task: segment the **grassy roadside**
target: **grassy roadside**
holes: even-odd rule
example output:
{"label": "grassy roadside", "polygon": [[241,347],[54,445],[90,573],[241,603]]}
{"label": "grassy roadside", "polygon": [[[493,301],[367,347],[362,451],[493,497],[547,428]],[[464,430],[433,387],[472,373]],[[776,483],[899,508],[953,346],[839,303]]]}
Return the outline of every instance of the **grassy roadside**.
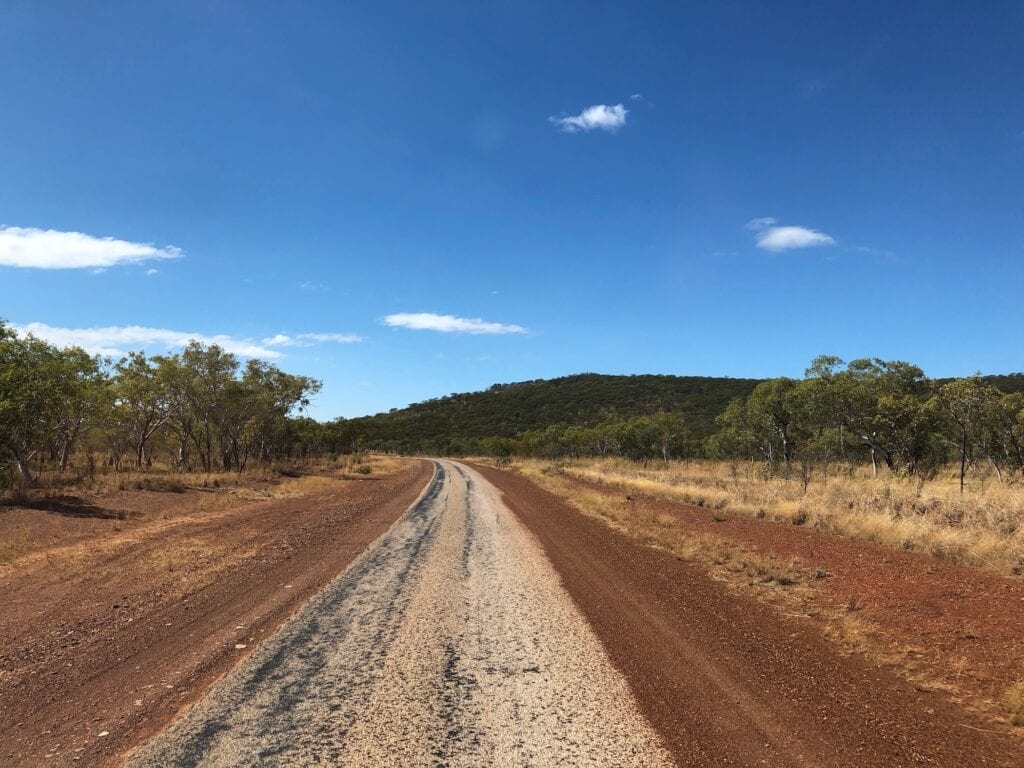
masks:
{"label": "grassy roadside", "polygon": [[806,581],[809,577],[794,562],[780,562],[776,559],[753,552],[723,538],[686,529],[673,518],[638,508],[621,496],[611,496],[576,486],[563,475],[535,462],[525,462],[514,465],[514,469],[585,513],[600,519],[612,527],[646,543],[666,550],[683,559],[694,560],[721,569],[751,585],[787,587]]}
{"label": "grassy roadside", "polygon": [[[408,466],[408,461],[387,455],[361,454],[289,468],[256,467],[241,473],[176,473],[158,467],[150,471],[107,472],[88,478],[43,479],[40,489],[14,490],[0,496],[0,569],[36,567],[42,564],[56,573],[67,567],[76,568],[97,561],[113,549],[132,545],[134,532],[178,525],[197,515],[228,513],[255,502],[312,497],[336,492],[348,482],[386,476]],[[169,551],[146,566],[173,570],[220,552],[218,541],[195,540],[187,551]]]}
{"label": "grassy roadside", "polygon": [[[571,506],[648,545],[667,550],[678,557],[701,564],[715,578],[770,603],[787,615],[812,619],[841,652],[860,655],[897,671],[917,686],[945,691],[952,697],[1003,721],[1024,726],[1024,683],[1012,684],[999,701],[991,701],[972,691],[971,670],[964,659],[945,658],[938,665],[923,658],[918,647],[892,633],[864,613],[862,604],[855,600],[836,606],[822,599],[814,584],[829,575],[826,571],[795,561],[783,561],[768,553],[756,551],[723,537],[693,528],[677,518],[631,499],[631,492],[677,501],[698,502],[678,498],[679,489],[670,486],[664,494],[652,493],[653,480],[643,477],[634,483],[620,481],[619,477],[603,475],[602,482],[625,493],[612,493],[576,481],[597,479],[592,472],[538,461],[517,461],[508,467],[568,502]],[[724,507],[708,504],[706,496],[703,504],[712,520],[717,520]]]}
{"label": "grassy roadside", "polygon": [[[621,459],[586,459],[560,462],[558,471],[575,478],[614,485],[626,491],[776,521],[804,525],[905,550],[920,551],[958,563],[984,568],[1005,576],[1024,576],[1024,483],[985,475],[975,478],[964,494],[960,494],[956,478],[950,473],[941,473],[932,480],[881,475],[873,479],[868,468],[833,468],[830,472],[818,471],[806,485],[797,478],[766,477],[759,466],[706,461],[670,462],[647,468]],[[552,463],[530,460],[515,463],[523,471],[538,472]]]}

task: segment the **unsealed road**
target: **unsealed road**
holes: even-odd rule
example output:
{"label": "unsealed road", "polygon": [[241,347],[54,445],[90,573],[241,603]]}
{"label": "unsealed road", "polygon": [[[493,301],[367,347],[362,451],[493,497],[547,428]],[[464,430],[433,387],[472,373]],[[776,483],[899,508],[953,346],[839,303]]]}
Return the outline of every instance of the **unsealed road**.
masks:
{"label": "unsealed road", "polygon": [[419,503],[384,537],[172,727],[150,742],[130,762],[130,766],[265,766],[348,765],[375,766],[668,765],[672,762],[634,703],[624,678],[614,670],[601,646],[564,590],[537,543],[501,502],[499,493],[472,470],[451,462],[438,462],[435,477]]}
{"label": "unsealed road", "polygon": [[422,498],[391,530],[169,729],[146,744],[128,763],[134,768],[176,766],[656,766],[1024,766],[1019,740],[950,703],[942,694],[921,691],[886,670],[837,654],[810,622],[780,617],[771,607],[731,591],[695,566],[618,534],[515,475],[441,460]]}

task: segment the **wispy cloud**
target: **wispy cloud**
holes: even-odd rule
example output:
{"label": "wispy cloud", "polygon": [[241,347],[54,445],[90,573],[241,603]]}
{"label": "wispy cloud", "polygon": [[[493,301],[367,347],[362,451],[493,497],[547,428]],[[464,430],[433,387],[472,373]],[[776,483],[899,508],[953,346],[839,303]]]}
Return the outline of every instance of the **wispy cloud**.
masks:
{"label": "wispy cloud", "polygon": [[820,231],[801,226],[789,225],[785,226],[779,225],[775,219],[771,217],[754,218],[745,225],[747,229],[756,232],[756,246],[762,249],[775,252],[812,247],[834,245],[836,241],[833,237]]}
{"label": "wispy cloud", "polygon": [[271,349],[267,345],[223,334],[206,334],[140,326],[114,326],[83,328],[67,328],[55,327],[42,323],[34,322],[23,325],[14,325],[15,330],[23,334],[29,334],[60,347],[78,346],[93,354],[117,356],[132,350],[145,349],[149,351],[179,348],[194,340],[208,345],[216,344],[228,352],[245,357],[277,358],[281,356],[281,352]]}
{"label": "wispy cloud", "polygon": [[361,342],[364,338],[356,334],[338,333],[303,333],[292,335],[281,333],[262,339],[262,344],[269,346],[302,347],[312,346],[317,343],[354,343]]}
{"label": "wispy cloud", "polygon": [[416,330],[427,330],[450,333],[485,334],[519,334],[526,333],[527,329],[519,325],[490,322],[477,318],[463,318],[450,315],[443,315],[431,313],[397,313],[383,317],[384,324],[393,327],[398,327]]}
{"label": "wispy cloud", "polygon": [[108,237],[96,237],[78,232],[4,226],[0,228],[0,266],[43,269],[100,269],[123,264],[132,264],[150,260],[180,258],[183,254],[181,250],[173,246],[158,247],[152,244],[134,242]]}
{"label": "wispy cloud", "polygon": [[625,125],[629,112],[622,103],[614,105],[601,104],[588,107],[577,115],[557,117],[549,117],[549,121],[563,131],[569,133],[588,132],[592,130],[602,130],[610,132],[615,132]]}

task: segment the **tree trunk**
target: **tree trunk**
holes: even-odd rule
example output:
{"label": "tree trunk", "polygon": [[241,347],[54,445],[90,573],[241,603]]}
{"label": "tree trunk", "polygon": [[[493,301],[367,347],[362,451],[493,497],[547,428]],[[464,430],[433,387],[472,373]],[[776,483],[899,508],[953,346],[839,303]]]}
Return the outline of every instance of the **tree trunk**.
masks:
{"label": "tree trunk", "polygon": [[967,461],[967,439],[966,428],[962,431],[961,454],[960,481],[960,489],[961,495],[964,491],[966,465]]}
{"label": "tree trunk", "polygon": [[988,458],[990,465],[995,472],[1000,483],[1003,481],[1002,475],[997,463],[996,463],[991,455],[989,455]]}
{"label": "tree trunk", "polygon": [[26,456],[22,450],[18,449],[14,449],[15,463],[25,485],[30,486],[35,486],[35,479],[31,471],[30,463],[31,455]]}
{"label": "tree trunk", "polygon": [[72,450],[72,441],[69,439],[62,444],[59,460],[59,472],[63,473],[67,468]]}

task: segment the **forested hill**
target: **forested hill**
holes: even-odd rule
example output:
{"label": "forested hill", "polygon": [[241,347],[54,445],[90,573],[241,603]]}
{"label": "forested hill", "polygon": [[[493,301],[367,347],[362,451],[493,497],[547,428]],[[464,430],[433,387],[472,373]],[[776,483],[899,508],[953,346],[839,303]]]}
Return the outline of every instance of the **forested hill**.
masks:
{"label": "forested hill", "polygon": [[[735,397],[747,397],[762,379],[658,375],[609,375],[586,373],[559,378],[495,385],[485,391],[450,395],[372,416],[336,421],[326,425],[330,444],[337,446],[363,445],[375,449],[444,454],[472,453],[480,450],[480,439],[499,437],[511,438],[551,427],[590,426],[663,413],[679,414],[685,426],[684,442],[695,447],[716,430],[715,419]],[[984,382],[1006,393],[1024,391],[1024,373],[983,377]],[[949,380],[935,380],[937,386]]]}
{"label": "forested hill", "polygon": [[525,432],[556,425],[592,426],[598,423],[666,412],[681,413],[694,437],[703,437],[713,431],[715,418],[734,397],[748,395],[761,380],[718,377],[651,375],[607,375],[586,373],[554,379],[495,385],[485,391],[450,395],[381,414],[344,421],[345,428],[369,446],[402,450],[458,450],[459,443],[486,437],[513,437]]}

